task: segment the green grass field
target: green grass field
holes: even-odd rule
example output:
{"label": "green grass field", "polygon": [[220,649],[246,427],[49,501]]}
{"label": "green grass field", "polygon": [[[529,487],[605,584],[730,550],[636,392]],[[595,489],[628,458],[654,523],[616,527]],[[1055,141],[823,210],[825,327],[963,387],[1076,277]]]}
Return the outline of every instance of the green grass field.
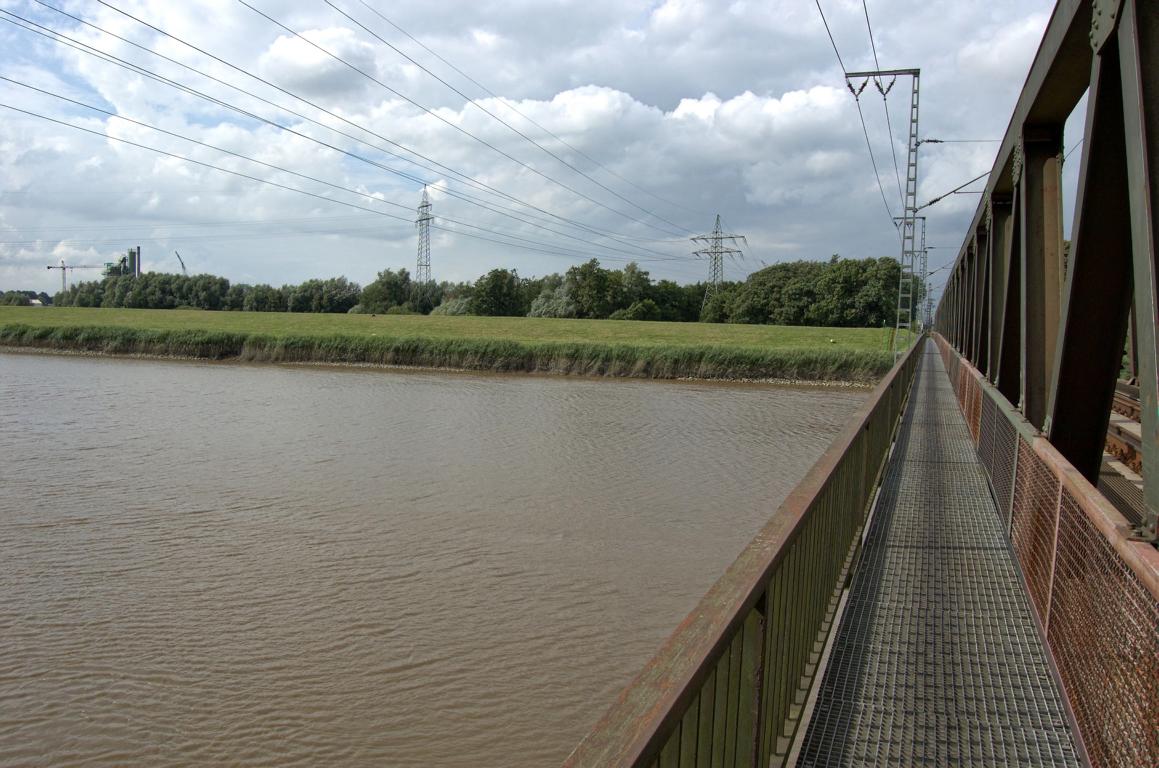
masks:
{"label": "green grass field", "polygon": [[873,381],[888,369],[893,359],[885,351],[887,330],[682,323],[456,316],[344,315],[73,308],[0,307],[0,344],[127,354],[159,354],[241,359],[420,365],[499,370],[520,370],[656,377],[777,378]]}

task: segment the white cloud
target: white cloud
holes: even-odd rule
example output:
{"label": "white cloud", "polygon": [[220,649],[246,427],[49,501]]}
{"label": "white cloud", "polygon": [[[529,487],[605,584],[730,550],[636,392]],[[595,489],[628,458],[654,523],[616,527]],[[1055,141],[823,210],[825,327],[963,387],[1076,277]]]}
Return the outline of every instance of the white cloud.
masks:
{"label": "white cloud", "polygon": [[377,63],[373,46],[357,38],[351,29],[333,27],[319,30],[305,30],[301,37],[281,35],[259,56],[259,70],[263,77],[277,83],[288,90],[315,99],[321,99],[331,105],[361,96],[371,83],[367,78],[326,53],[332,53],[352,66],[372,76],[377,76]]}
{"label": "white cloud", "polygon": [[[571,171],[325,7],[266,0],[256,6],[527,166],[512,162],[231,1],[193,4],[127,0],[119,6],[207,51],[201,54],[104,7],[78,6],[78,14],[118,34],[356,137],[344,137],[25,2],[12,7],[78,39],[296,130],[434,184],[435,214],[568,248],[598,250],[597,238],[551,217],[553,213],[636,240],[602,242],[652,258],[626,242],[663,253],[669,260],[642,262],[654,275],[688,281],[703,277],[704,263],[682,259],[687,245],[649,242],[687,235],[639,209],[643,208],[692,232],[706,231],[719,211],[733,229],[749,235],[752,256],[729,276],[784,258],[893,255],[897,240],[884,211],[856,112],[814,8],[800,2],[599,0],[439,2],[380,10],[500,96],[492,99],[355,3],[346,10],[490,110],[592,178]],[[384,267],[412,265],[418,184],[89,56],[0,26],[0,68],[11,77],[222,148],[398,204],[397,208],[260,166],[0,82],[0,101],[225,168],[406,218],[403,222],[302,196],[14,113],[0,121],[0,244],[0,286],[55,290],[59,276],[43,268],[62,257],[99,262],[140,242],[148,265],[176,269],[168,255],[176,246],[196,269],[277,284],[339,273],[364,282]],[[1046,20],[1047,0],[1008,5],[972,0],[913,4],[882,0],[871,4],[882,65],[923,67],[922,136],[981,138],[1000,137]],[[547,256],[439,232],[433,238],[436,277],[468,280],[501,263],[532,275],[565,269],[580,257]],[[988,167],[996,144],[923,146],[919,198],[929,199]],[[835,0],[824,4],[848,67],[873,66],[860,4]],[[870,90],[861,99],[886,194],[896,212],[898,199],[881,98]],[[955,196],[930,211],[931,243],[958,242],[977,197]],[[896,151],[904,161],[905,82],[890,97]],[[373,136],[246,76],[255,73],[378,134]],[[582,243],[465,203],[460,194],[587,241]],[[419,168],[386,152],[414,158],[398,144],[419,152],[446,167]],[[460,178],[455,171],[540,208],[524,208]],[[508,107],[512,106],[571,145],[561,144]],[[575,190],[546,181],[536,170]]]}

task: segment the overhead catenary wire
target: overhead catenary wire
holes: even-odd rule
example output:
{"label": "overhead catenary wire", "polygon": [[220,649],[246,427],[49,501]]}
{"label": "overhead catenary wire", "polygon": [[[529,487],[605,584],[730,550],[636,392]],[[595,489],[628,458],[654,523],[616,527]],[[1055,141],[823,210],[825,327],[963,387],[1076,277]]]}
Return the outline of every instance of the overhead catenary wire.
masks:
{"label": "overhead catenary wire", "polygon": [[[896,149],[888,103],[888,89],[882,87],[880,78],[875,77],[875,85],[882,97],[888,133],[896,180],[899,193],[899,198],[903,207],[905,196],[900,180],[899,166],[896,153]],[[876,49],[875,38],[868,13],[867,0],[862,0],[863,9],[876,70],[881,69]]]}
{"label": "overhead catenary wire", "polygon": [[[393,94],[456,131],[545,180],[568,191],[576,196],[632,222],[644,225],[670,235],[680,234],[638,218],[600,201],[564,182],[560,181],[467,130],[394,88],[368,72],[306,37],[302,34],[244,0],[235,1],[339,63]],[[97,0],[100,4],[112,7],[106,0]]]}
{"label": "overhead catenary wire", "polygon": [[[503,125],[520,137],[568,168],[587,179],[600,188],[645,214],[678,229],[691,233],[688,229],[659,215],[652,211],[641,206],[592,177],[587,173],[498,116],[415,59],[382,37],[338,6],[331,0],[323,0],[324,3],[378,41],[397,53],[461,97],[469,104]],[[238,1],[248,6],[243,0]]]}
{"label": "overhead catenary wire", "polygon": [[891,221],[895,218],[890,207],[885,194],[872,146],[868,133],[866,122],[859,101],[855,97],[855,102],[866,142],[879,191],[888,215]]}
{"label": "overhead catenary wire", "polygon": [[843,73],[849,70],[845,66],[836,44],[824,13],[821,7],[819,0],[815,0],[816,6],[821,17],[824,27],[826,31]]}
{"label": "overhead catenary wire", "polygon": [[931,206],[951,195],[957,193],[965,187],[988,176],[991,171],[987,171],[941,195],[934,197],[924,204],[916,208],[915,212]]}
{"label": "overhead catenary wire", "polygon": [[1000,143],[1002,139],[949,139],[926,138],[918,140],[918,144],[931,143],[943,144],[948,143]]}
{"label": "overhead catenary wire", "polygon": [[364,0],[359,0],[360,4],[439,61],[477,87],[489,96],[495,99],[507,109],[515,113],[558,142],[601,169],[639,191],[659,201],[694,214],[698,212],[679,203],[658,195],[626,178],[567,141],[535,120],[435,51],[407,31]]}
{"label": "overhead catenary wire", "polygon": [[[416,183],[441,189],[448,195],[499,214],[572,239],[578,239],[573,236],[494,208],[474,196],[453,190],[443,182],[420,178],[356,154],[187,86],[83,43],[59,32],[39,25],[0,8],[1,13],[37,29],[31,29],[4,18],[17,26],[139,74],[304,139],[318,144]],[[553,220],[600,237],[609,238],[653,254],[660,252],[628,242],[663,242],[667,241],[623,235],[558,215],[508,194],[435,161],[254,75],[249,75],[259,81],[338,119],[419,157],[472,185],[520,205],[542,213]],[[429,170],[421,164],[302,114],[125,38],[38,0],[33,1],[101,32],[248,96],[390,156]],[[220,62],[247,74],[227,61]],[[534,219],[534,214],[523,213]],[[181,39],[169,37],[185,44]]]}
{"label": "overhead catenary wire", "polygon": [[[879,170],[870,140],[866,123],[856,92],[854,92],[855,103],[861,124],[878,188],[891,225],[897,230],[896,225],[893,224],[895,218],[890,207],[881,182]],[[848,71],[838,49],[819,0],[815,0],[816,6],[843,74]],[[899,238],[902,233],[898,232]]]}

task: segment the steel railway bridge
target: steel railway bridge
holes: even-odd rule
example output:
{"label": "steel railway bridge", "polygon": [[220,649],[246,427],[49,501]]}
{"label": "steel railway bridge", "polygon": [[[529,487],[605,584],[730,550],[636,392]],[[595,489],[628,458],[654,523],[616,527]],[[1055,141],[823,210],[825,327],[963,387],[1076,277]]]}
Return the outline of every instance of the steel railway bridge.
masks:
{"label": "steel railway bridge", "polygon": [[[1060,0],[1048,25],[931,328],[899,361],[837,440],[569,757],[565,766],[1110,766],[1159,767],[1159,552],[1155,547],[1159,489],[1159,355],[1156,245],[1159,235],[1159,6],[1149,0]],[[1080,180],[1069,254],[1064,250],[1061,181],[1063,123],[1085,93],[1088,97]],[[1137,421],[1111,415],[1125,352],[1138,386]],[[1133,443],[1142,477],[1112,469],[1107,430]]]}

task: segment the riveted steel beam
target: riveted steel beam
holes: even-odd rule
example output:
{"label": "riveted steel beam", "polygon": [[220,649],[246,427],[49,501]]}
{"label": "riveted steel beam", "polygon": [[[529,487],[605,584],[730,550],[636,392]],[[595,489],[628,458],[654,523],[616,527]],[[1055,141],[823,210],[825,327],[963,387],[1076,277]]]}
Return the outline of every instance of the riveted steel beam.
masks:
{"label": "riveted steel beam", "polygon": [[991,383],[997,382],[1005,318],[1006,296],[1010,267],[1009,248],[1012,200],[1009,195],[990,196],[987,216],[989,235],[987,243],[990,261],[988,341],[988,359],[985,369]]}
{"label": "riveted steel beam", "polygon": [[1061,290],[1063,238],[1061,176],[1062,128],[1060,124],[1025,126],[1023,130],[1023,165],[1019,180],[1019,189],[1021,200],[1021,296],[1022,310],[1021,361],[1022,379],[1019,404],[1028,421],[1040,429],[1044,425],[1058,330]]}
{"label": "riveted steel beam", "polygon": [[1048,436],[1053,445],[1093,484],[1097,485],[1111,405],[1120,366],[1132,291],[1132,257],[1122,93],[1117,44],[1112,40],[1094,60],[1087,110],[1073,240],[1070,252],[1061,325],[1055,356]]}

